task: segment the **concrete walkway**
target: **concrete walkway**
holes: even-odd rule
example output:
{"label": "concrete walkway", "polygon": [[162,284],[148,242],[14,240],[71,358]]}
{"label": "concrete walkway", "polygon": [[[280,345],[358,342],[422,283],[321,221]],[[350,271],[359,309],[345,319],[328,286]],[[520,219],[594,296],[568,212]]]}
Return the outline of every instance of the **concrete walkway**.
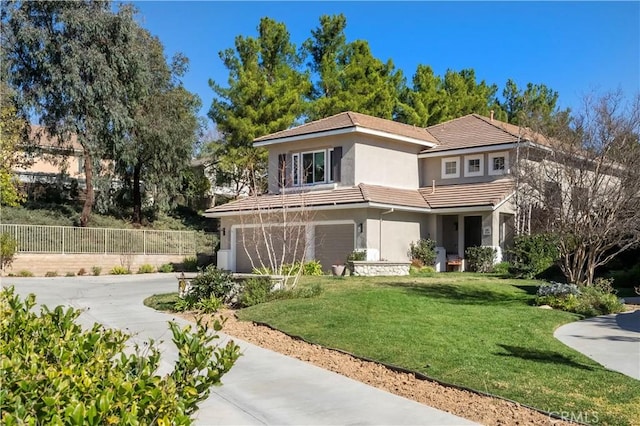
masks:
{"label": "concrete walkway", "polygon": [[640,309],[636,311],[595,317],[567,324],[560,327],[555,331],[554,336],[568,346],[584,354],[611,370],[617,371],[636,379],[640,380]]}
{"label": "concrete walkway", "polygon": [[[223,386],[213,388],[211,396],[200,405],[196,423],[203,425],[348,425],[467,425],[475,423],[372,387],[301,361],[234,339],[241,346],[243,355],[229,373],[223,377]],[[177,281],[173,275],[146,275],[61,278],[2,278],[2,286],[14,285],[18,294],[36,293],[38,304],[45,304],[51,308],[61,304],[86,309],[78,320],[84,326],[91,326],[95,321],[109,327],[123,329],[135,335],[133,339],[141,342],[152,338],[157,341],[164,340],[160,345],[162,356],[160,368],[162,374],[170,371],[177,355],[166,321],[173,319],[182,325],[188,322],[145,307],[142,300],[150,295],[177,291]]]}

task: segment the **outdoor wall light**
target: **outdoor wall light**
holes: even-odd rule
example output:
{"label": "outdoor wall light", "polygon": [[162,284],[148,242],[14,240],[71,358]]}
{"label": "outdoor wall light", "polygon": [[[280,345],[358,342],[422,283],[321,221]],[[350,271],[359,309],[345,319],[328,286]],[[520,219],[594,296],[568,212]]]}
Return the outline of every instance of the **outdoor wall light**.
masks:
{"label": "outdoor wall light", "polygon": [[225,236],[226,234],[226,228],[222,228],[222,235]]}
{"label": "outdoor wall light", "polygon": [[363,231],[363,225],[364,224],[360,223],[358,225],[358,233],[362,233]]}

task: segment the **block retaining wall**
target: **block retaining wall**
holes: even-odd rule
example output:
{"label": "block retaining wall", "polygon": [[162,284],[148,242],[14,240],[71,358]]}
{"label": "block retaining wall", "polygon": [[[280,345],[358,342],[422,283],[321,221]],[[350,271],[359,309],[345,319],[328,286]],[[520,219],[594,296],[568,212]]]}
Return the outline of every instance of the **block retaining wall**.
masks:
{"label": "block retaining wall", "polygon": [[358,276],[402,276],[409,275],[410,266],[410,262],[370,261],[354,261],[349,265],[353,275]]}
{"label": "block retaining wall", "polygon": [[97,266],[102,268],[102,275],[107,274],[115,266],[129,266],[132,272],[136,273],[139,267],[144,264],[150,264],[157,268],[162,264],[171,263],[181,263],[184,259],[185,255],[145,255],[141,254],[123,255],[97,254],[38,254],[18,253],[14,259],[13,264],[4,271],[4,276],[11,274],[17,275],[22,270],[29,271],[35,276],[43,276],[48,272],[57,272],[58,276],[63,276],[70,272],[76,274],[83,267],[87,275],[92,275],[92,267]]}

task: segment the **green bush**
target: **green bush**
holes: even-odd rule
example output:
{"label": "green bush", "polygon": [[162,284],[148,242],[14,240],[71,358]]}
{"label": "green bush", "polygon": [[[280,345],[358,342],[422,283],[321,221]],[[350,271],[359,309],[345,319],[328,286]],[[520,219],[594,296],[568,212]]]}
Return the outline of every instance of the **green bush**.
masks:
{"label": "green bush", "polygon": [[191,281],[191,289],[190,296],[194,297],[196,301],[206,299],[213,295],[225,302],[230,301],[234,295],[233,292],[235,284],[230,274],[216,268],[212,265],[209,265],[194,278]]}
{"label": "green bush", "polygon": [[185,257],[182,262],[183,270],[186,272],[196,272],[198,269],[198,264],[197,257],[193,256],[188,256],[190,257]]}
{"label": "green bush", "polygon": [[475,247],[468,247],[465,251],[465,257],[468,267],[471,271],[483,273],[492,272],[496,254],[496,248],[485,246],[477,246]]}
{"label": "green bush", "polygon": [[170,263],[165,263],[167,264],[163,264],[159,267],[158,268],[158,272],[163,273],[170,273],[174,271],[173,265]]}
{"label": "green bush", "polygon": [[242,287],[242,289],[238,298],[238,304],[242,307],[247,307],[256,305],[267,301],[272,288],[272,284],[270,279],[257,277],[245,281]]}
{"label": "green bush", "polygon": [[501,275],[506,276],[510,274],[511,266],[512,265],[508,262],[504,261],[498,263],[493,266],[493,273]]}
{"label": "green bush", "polygon": [[354,250],[349,254],[347,258],[347,262],[356,261],[365,261],[367,257],[367,253],[366,250]]}
{"label": "green bush", "polygon": [[416,243],[411,242],[409,251],[408,255],[412,260],[412,262],[421,263],[421,265],[415,265],[418,266],[433,266],[436,260],[435,241],[428,239],[421,239]]}
{"label": "green bush", "polygon": [[222,301],[214,295],[212,295],[207,298],[199,300],[195,305],[195,308],[200,311],[207,314],[212,314],[217,312],[223,305]]}
{"label": "green bush", "polygon": [[317,260],[313,260],[303,264],[303,275],[308,276],[319,276],[323,275],[322,265]]}
{"label": "green bush", "polygon": [[31,271],[27,270],[20,270],[17,274],[18,277],[33,277],[34,275]]}
{"label": "green bush", "polygon": [[92,269],[92,274],[95,276],[99,276],[101,274],[102,268],[103,267],[97,266],[93,266]]}
{"label": "green bush", "polygon": [[298,287],[291,289],[281,289],[273,291],[267,297],[268,301],[275,300],[310,298],[315,297],[321,294],[323,290],[322,286],[318,283],[314,283],[313,285],[309,286],[302,287]]}
{"label": "green bush", "polygon": [[541,286],[538,290],[535,301],[537,305],[548,305],[554,308],[583,315],[585,317],[589,317],[620,312],[624,310],[624,306],[613,293],[615,291],[611,285],[611,280],[601,279],[597,279],[592,286],[580,288],[573,284],[563,284],[554,282]]}
{"label": "green bush", "polygon": [[616,287],[621,288],[630,288],[640,284],[640,262],[629,269],[611,271],[609,275],[614,281]]}
{"label": "green bush", "polygon": [[11,265],[14,259],[17,249],[17,242],[10,235],[6,233],[2,233],[0,236],[0,269],[4,270],[7,267]]}
{"label": "green bush", "polygon": [[153,265],[148,264],[144,264],[140,266],[137,273],[140,274],[154,273],[155,271],[155,269]]}
{"label": "green bush", "polygon": [[68,277],[74,277],[77,275],[73,272],[69,271],[70,272],[66,272],[65,276]]}
{"label": "green bush", "polygon": [[57,277],[59,276],[57,271],[48,271],[45,273],[45,277]]}
{"label": "green bush", "polygon": [[409,271],[410,275],[428,275],[432,274],[436,272],[434,267],[432,266],[426,266],[418,267],[411,265]]}
{"label": "green bush", "polygon": [[115,275],[123,275],[130,274],[131,272],[129,269],[123,266],[118,265],[116,266],[115,266],[111,269],[110,274]]}
{"label": "green bush", "polygon": [[512,267],[510,271],[514,276],[531,279],[537,276],[552,266],[558,260],[559,256],[557,245],[557,238],[550,234],[536,234],[532,235],[522,235],[515,238],[513,248],[507,252],[512,257]]}
{"label": "green bush", "polygon": [[[4,288],[0,293],[0,372],[0,409],[3,424],[73,424],[77,425],[132,424],[162,424],[189,425],[199,402],[209,395],[210,387],[220,383],[221,377],[231,369],[240,354],[239,349],[231,340],[223,348],[210,345],[220,336],[209,332],[206,326],[199,322],[194,333],[189,327],[182,329],[174,322],[169,323],[178,355],[174,369],[169,375],[157,375],[161,353],[153,342],[146,342],[141,349],[136,343],[133,354],[127,344],[129,336],[118,330],[105,329],[97,323],[88,331],[75,322],[81,311],[59,306],[52,310],[43,306],[38,316],[32,309],[35,305],[35,295],[30,295],[22,302],[12,288]],[[217,320],[212,328],[217,332],[222,328]]]}

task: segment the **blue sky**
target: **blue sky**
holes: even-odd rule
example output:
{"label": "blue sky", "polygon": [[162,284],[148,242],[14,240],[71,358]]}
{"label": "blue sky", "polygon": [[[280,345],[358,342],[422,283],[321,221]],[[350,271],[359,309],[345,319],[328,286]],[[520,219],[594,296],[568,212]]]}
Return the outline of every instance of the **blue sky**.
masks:
{"label": "blue sky", "polygon": [[599,92],[622,89],[627,97],[640,92],[640,2],[378,2],[374,1],[342,2],[286,2],[136,1],[141,24],[162,41],[169,56],[176,52],[183,52],[190,60],[190,70],[183,80],[186,88],[200,96],[203,103],[201,114],[206,115],[214,95],[208,84],[209,78],[226,86],[228,74],[217,53],[233,45],[236,35],[254,36],[261,17],[268,16],[287,25],[293,42],[299,47],[317,25],[320,15],[343,13],[347,19],[346,40],[364,39],[368,41],[375,56],[384,61],[391,58],[409,82],[418,64],[430,65],[439,76],[449,69],[474,68],[478,79],[497,84],[501,91],[507,79],[512,78],[520,87],[529,82],[545,84],[560,93],[559,106],[578,109],[583,96],[595,90]]}

